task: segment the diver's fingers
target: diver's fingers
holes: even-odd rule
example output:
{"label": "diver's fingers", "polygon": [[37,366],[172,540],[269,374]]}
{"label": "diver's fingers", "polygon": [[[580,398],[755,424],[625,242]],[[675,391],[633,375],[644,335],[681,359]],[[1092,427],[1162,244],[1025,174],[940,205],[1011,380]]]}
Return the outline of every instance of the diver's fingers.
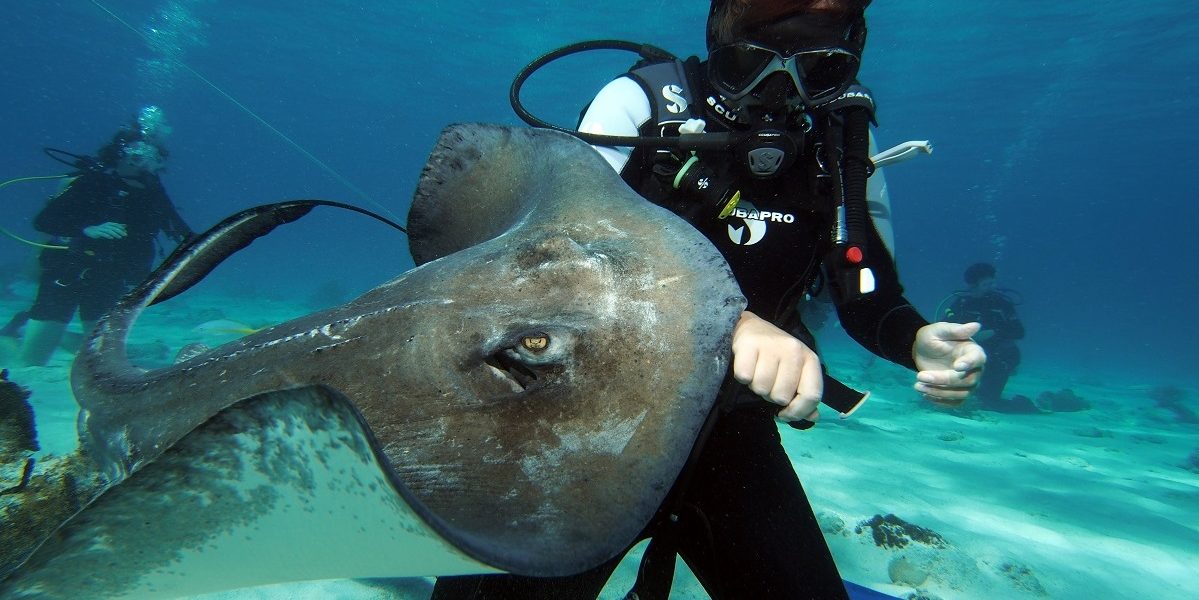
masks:
{"label": "diver's fingers", "polygon": [[951,369],[943,370],[925,370],[917,373],[917,379],[918,385],[922,384],[930,387],[943,388],[947,389],[951,388],[972,389],[977,383],[981,370],[977,369],[962,371]]}
{"label": "diver's fingers", "polygon": [[823,394],[823,374],[818,357],[813,352],[802,366],[802,375],[796,395],[786,407],[778,413],[778,419],[789,422],[804,419],[814,422],[819,419],[818,406]]}
{"label": "diver's fingers", "polygon": [[923,328],[930,341],[949,342],[964,341],[968,340],[980,330],[981,324],[977,322],[965,323],[965,324],[940,321],[928,325]]}
{"label": "diver's fingers", "polygon": [[981,323],[977,322],[964,323],[966,324],[945,323],[950,326],[940,331],[942,339],[953,341],[964,341],[969,339],[981,330]]}
{"label": "diver's fingers", "polygon": [[769,392],[769,401],[780,406],[787,406],[796,396],[802,384],[804,356],[800,355],[793,355],[784,358],[780,361],[777,372],[774,376],[773,384]]}
{"label": "diver's fingers", "polygon": [[740,351],[734,348],[733,365],[733,373],[734,377],[739,383],[748,384],[753,381],[754,376],[758,360],[758,350],[754,347],[750,346]]}
{"label": "diver's fingers", "polygon": [[932,386],[922,383],[918,383],[913,387],[930,400],[937,403],[952,406],[957,406],[964,402],[969,396],[972,390],[971,389],[947,388]]}
{"label": "diver's fingers", "polygon": [[986,357],[985,350],[979,345],[975,343],[964,344],[959,350],[953,364],[954,371],[963,372],[968,372],[977,371],[983,368],[986,362]]}
{"label": "diver's fingers", "polygon": [[784,405],[790,398],[790,394],[781,400],[773,395],[780,372],[783,368],[777,356],[770,353],[760,353],[758,357],[752,379],[748,385],[755,394],[773,403]]}

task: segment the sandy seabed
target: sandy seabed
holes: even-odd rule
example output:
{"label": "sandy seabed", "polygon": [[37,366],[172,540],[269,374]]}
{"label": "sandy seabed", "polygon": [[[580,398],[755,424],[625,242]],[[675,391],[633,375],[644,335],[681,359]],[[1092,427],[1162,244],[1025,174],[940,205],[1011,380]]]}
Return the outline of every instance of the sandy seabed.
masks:
{"label": "sandy seabed", "polygon": [[[806,432],[783,428],[783,436],[845,579],[903,598],[936,599],[1190,599],[1199,595],[1199,428],[1161,401],[1158,382],[1105,381],[1045,365],[1027,365],[1011,380],[1006,393],[1038,398],[1043,393],[1070,389],[1089,409],[1013,415],[964,408],[950,411],[932,406],[911,389],[911,374],[835,339],[822,349],[830,371],[850,385],[873,392],[870,401],[854,416],[843,420],[827,409],[819,426]],[[138,324],[131,339],[132,354],[152,363],[167,364],[182,345],[195,341],[217,346],[237,333],[203,324],[231,320],[254,326],[269,325],[311,310],[310,306],[273,301],[271,310],[241,305],[226,296],[196,293],[151,310]],[[70,352],[60,350],[45,368],[15,368],[12,339],[0,339],[0,366],[10,369],[10,379],[32,390],[42,456],[74,451],[76,406],[69,389]],[[367,583],[348,581],[298,583],[225,593],[207,598],[428,598],[430,580],[398,580]],[[621,566],[602,596],[606,599],[621,599],[635,576],[639,546]],[[678,571],[673,598],[708,597],[684,568]],[[5,318],[29,302],[21,295],[0,299],[0,318]],[[1192,407],[1199,393],[1192,388],[1174,390]]]}

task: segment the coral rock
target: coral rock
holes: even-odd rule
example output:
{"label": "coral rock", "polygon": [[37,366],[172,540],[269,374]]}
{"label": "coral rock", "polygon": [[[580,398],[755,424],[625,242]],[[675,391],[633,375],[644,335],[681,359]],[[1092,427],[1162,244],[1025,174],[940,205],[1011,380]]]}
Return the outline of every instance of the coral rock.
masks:
{"label": "coral rock", "polygon": [[1043,409],[1055,412],[1075,412],[1088,410],[1092,408],[1091,403],[1085,399],[1076,395],[1072,390],[1067,388],[1056,392],[1044,392],[1038,396],[1037,404]]}
{"label": "coral rock", "polygon": [[861,522],[855,529],[855,533],[861,533],[866,528],[870,528],[875,544],[880,547],[887,548],[903,548],[914,542],[937,548],[945,548],[949,545],[942,536],[933,531],[907,522],[891,513],[885,516],[877,515],[866,521]]}

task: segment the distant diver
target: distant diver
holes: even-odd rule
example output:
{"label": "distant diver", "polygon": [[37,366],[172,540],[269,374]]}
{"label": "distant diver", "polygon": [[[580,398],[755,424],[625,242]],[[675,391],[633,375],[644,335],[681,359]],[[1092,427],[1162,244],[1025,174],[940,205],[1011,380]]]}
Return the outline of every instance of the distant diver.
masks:
{"label": "distant diver", "polygon": [[39,251],[39,288],[25,324],[20,359],[27,366],[44,366],[61,340],[68,324],[77,312],[86,332],[122,295],[148,275],[156,258],[159,232],[178,243],[193,235],[192,229],[182,220],[159,178],[167,156],[164,140],[170,130],[160,107],[146,106],[99,150],[95,158],[78,156],[58,150],[46,150],[52,157],[69,156],[77,159],[72,164],[77,170],[62,191],[51,198],[34,219],[34,228],[51,236]]}
{"label": "distant diver", "polygon": [[983,328],[973,337],[987,353],[987,366],[975,394],[981,408],[997,412],[1018,413],[1036,413],[1041,411],[1027,396],[1018,395],[1005,400],[1002,395],[1009,378],[1014,374],[1021,360],[1021,353],[1015,342],[1025,337],[1024,327],[1016,312],[1017,299],[1012,291],[996,288],[996,269],[991,263],[980,262],[971,265],[964,271],[963,278],[969,289],[956,292],[942,301],[939,312],[942,319],[958,323],[979,322]]}

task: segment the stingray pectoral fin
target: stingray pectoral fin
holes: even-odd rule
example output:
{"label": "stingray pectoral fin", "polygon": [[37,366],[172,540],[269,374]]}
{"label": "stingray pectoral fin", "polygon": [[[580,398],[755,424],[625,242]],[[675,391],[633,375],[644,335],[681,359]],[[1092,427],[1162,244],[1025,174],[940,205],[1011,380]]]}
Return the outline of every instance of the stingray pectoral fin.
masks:
{"label": "stingray pectoral fin", "polygon": [[427,526],[407,494],[393,483],[351,402],[336,392],[318,386],[270,393],[247,399],[221,412],[72,519],[12,577],[0,585],[0,597],[21,597],[36,590],[39,598],[170,598],[273,583],[320,579],[425,576],[496,572],[460,551]]}

